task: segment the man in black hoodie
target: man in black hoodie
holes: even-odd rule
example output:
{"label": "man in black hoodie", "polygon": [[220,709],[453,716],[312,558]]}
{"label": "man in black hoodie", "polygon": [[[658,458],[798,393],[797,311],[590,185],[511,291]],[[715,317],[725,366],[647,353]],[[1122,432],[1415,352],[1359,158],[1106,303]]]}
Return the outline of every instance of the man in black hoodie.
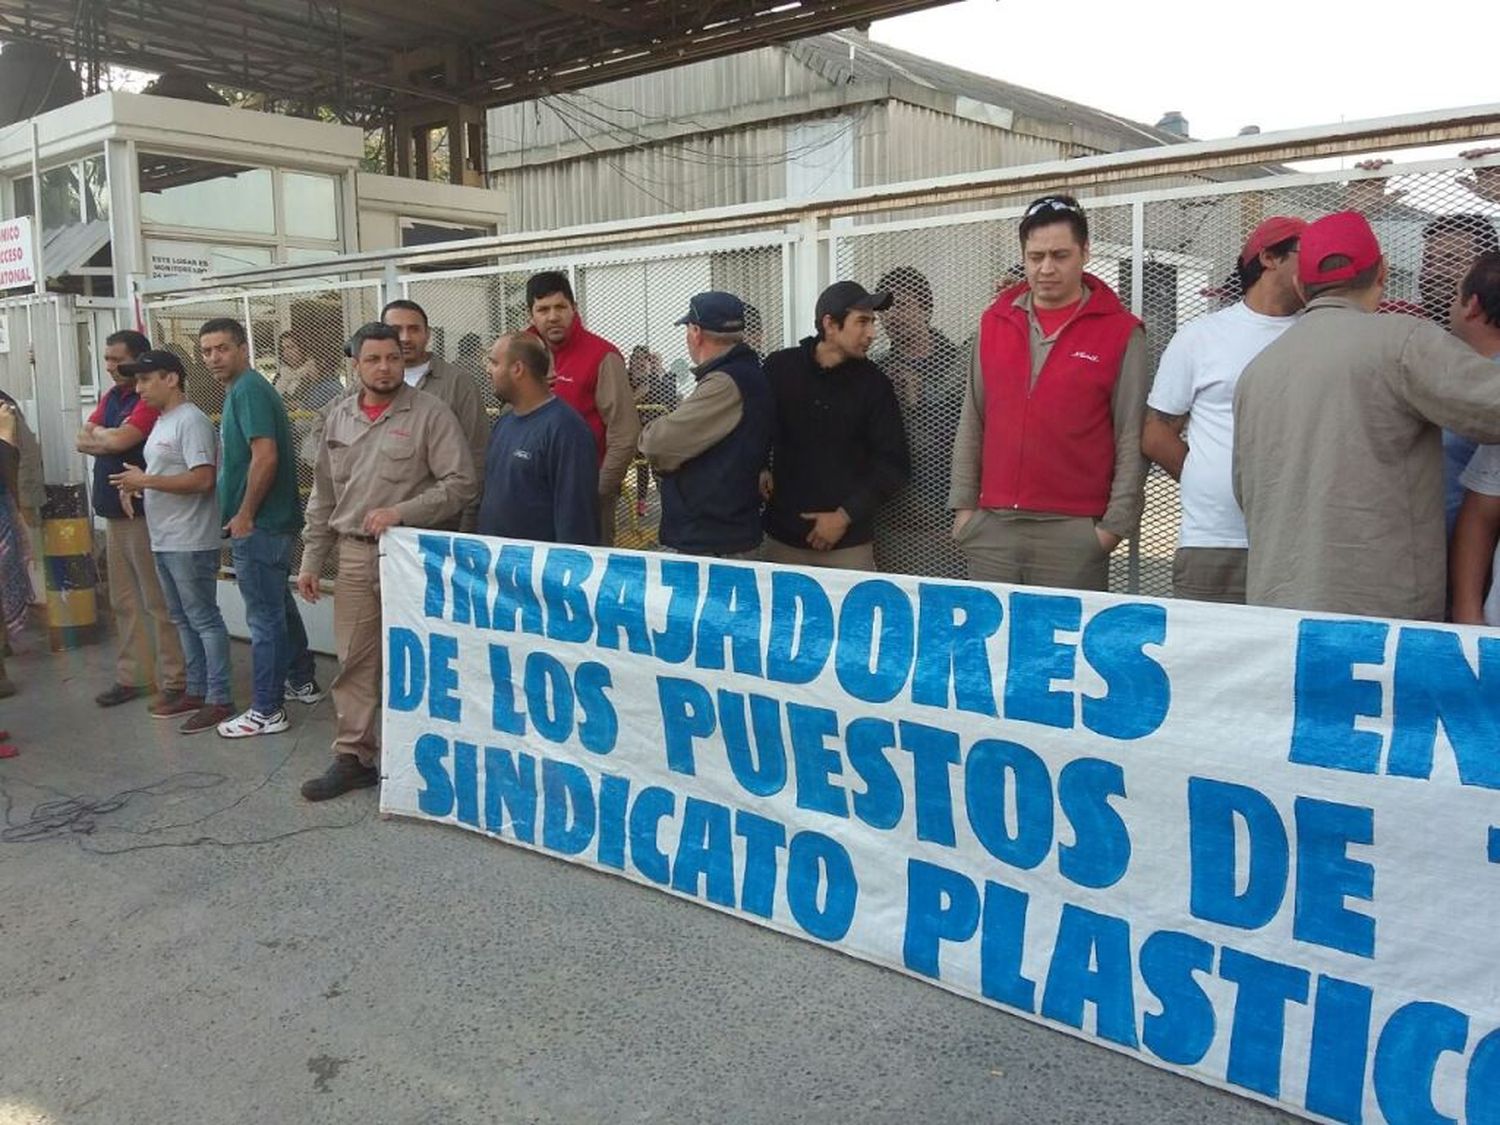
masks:
{"label": "man in black hoodie", "polygon": [[888,378],[867,356],[876,334],[875,313],[890,307],[892,295],[885,291],[870,293],[854,281],[839,281],[822,292],[816,305],[816,335],[766,357],[763,367],[775,401],[776,427],[765,515],[765,557],[767,561],[874,571],[873,530],[877,508],[907,484],[911,474],[909,450],[897,400]]}

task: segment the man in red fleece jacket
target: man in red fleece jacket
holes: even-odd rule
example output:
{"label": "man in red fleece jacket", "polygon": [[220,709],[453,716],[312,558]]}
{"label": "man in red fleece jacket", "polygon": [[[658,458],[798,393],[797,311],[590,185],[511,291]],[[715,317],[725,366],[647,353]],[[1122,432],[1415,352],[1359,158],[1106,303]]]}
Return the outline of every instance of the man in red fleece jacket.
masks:
{"label": "man in red fleece jacket", "polygon": [[601,518],[600,545],[608,547],[615,543],[616,505],[623,479],[635,455],[641,426],[623,358],[617,347],[586,329],[579,316],[571,285],[565,274],[550,271],[534,275],[527,281],[527,298],[531,319],[530,331],[548,346],[554,369],[553,393],[578,411],[593,433],[599,453],[599,507]]}
{"label": "man in red fleece jacket", "polygon": [[1139,526],[1147,467],[1138,442],[1149,384],[1149,360],[1143,327],[1105,282],[1087,272],[1089,236],[1085,211],[1070,195],[1044,195],[1027,208],[1019,226],[1026,280],[1004,290],[982,317],[974,347],[953,458],[949,507],[956,510],[952,534],[966,557],[971,579],[1105,591],[1110,552]]}

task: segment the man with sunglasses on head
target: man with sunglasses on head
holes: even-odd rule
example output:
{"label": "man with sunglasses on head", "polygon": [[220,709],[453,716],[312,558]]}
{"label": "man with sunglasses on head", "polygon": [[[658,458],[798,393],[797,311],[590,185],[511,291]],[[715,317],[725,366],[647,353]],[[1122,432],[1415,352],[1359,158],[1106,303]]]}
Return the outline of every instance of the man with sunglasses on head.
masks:
{"label": "man with sunglasses on head", "polygon": [[1090,234],[1084,210],[1072,196],[1056,194],[1039,198],[1027,208],[1019,225],[1025,280],[1003,290],[982,317],[972,355],[953,458],[949,507],[956,510],[951,533],[966,557],[971,579],[1105,591],[1110,552],[1139,526],[1147,465],[1138,445],[1150,376],[1144,329],[1104,281],[1086,272]]}

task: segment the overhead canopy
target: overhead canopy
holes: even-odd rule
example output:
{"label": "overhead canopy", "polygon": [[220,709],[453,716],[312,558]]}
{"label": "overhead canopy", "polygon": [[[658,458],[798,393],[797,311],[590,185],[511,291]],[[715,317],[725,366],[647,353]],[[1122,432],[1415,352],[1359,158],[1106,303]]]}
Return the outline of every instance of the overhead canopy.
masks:
{"label": "overhead canopy", "polygon": [[436,100],[486,106],[525,99],[930,7],[949,0],[472,0],[218,0],[139,0],[118,4],[87,0],[0,0],[0,40],[38,41],[57,47],[69,58],[159,72],[178,71],[211,83],[283,98],[341,107],[353,116],[376,120],[414,103]]}

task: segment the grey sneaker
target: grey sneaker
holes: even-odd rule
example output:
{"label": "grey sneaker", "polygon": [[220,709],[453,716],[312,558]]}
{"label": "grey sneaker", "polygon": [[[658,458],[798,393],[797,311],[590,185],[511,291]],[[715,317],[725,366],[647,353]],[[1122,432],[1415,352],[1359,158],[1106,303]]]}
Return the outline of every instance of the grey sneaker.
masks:
{"label": "grey sneaker", "polygon": [[305,705],[312,705],[322,700],[326,693],[314,679],[301,686],[294,685],[288,680],[284,685],[284,697],[288,700],[294,700]]}

